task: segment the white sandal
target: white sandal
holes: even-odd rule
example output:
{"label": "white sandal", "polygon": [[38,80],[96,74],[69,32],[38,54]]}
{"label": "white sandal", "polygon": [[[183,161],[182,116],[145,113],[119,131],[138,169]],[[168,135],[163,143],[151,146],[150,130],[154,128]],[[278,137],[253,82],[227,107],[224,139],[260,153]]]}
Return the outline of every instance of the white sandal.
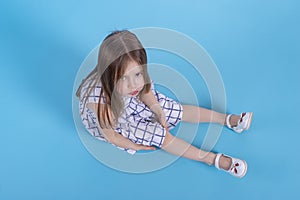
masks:
{"label": "white sandal", "polygon": [[[235,158],[222,154],[217,154],[217,156],[215,160],[215,167],[220,170],[226,171],[227,172],[233,176],[240,178],[244,177],[246,175],[247,171],[247,165],[246,161]],[[225,170],[219,167],[219,161],[221,156],[225,156],[230,158],[232,159],[232,163],[229,169],[230,170]]]}
{"label": "white sandal", "polygon": [[230,123],[230,116],[231,118],[232,114],[226,116],[226,123],[227,127],[233,130],[238,133],[240,133],[244,131],[244,130],[248,130],[250,127],[252,121],[252,117],[253,113],[251,112],[243,112],[245,113],[241,113],[240,118],[240,119],[237,124],[237,126],[231,126]]}

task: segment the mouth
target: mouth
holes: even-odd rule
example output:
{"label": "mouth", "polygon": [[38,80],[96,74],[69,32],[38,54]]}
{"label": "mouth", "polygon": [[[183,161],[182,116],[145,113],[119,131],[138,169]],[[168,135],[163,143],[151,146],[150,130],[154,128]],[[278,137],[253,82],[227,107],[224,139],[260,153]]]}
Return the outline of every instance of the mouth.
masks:
{"label": "mouth", "polygon": [[132,96],[133,96],[137,95],[139,91],[137,90],[134,91],[130,93],[128,93]]}

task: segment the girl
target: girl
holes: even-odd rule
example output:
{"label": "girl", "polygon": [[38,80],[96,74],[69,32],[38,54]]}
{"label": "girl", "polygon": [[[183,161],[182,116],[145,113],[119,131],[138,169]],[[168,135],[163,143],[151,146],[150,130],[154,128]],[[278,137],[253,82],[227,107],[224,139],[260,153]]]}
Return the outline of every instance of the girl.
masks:
{"label": "girl", "polygon": [[183,105],[165,96],[154,89],[154,85],[151,81],[147,71],[147,56],[145,50],[136,36],[130,32],[125,30],[123,31],[116,31],[107,36],[102,43],[99,50],[98,59],[98,64],[93,70],[82,82],[76,94],[80,101],[80,112],[82,121],[86,128],[94,137],[108,142],[132,154],[139,150],[153,150],[158,147],[172,154],[184,156],[183,157],[213,165],[218,169],[223,170],[236,177],[243,177],[247,171],[247,165],[245,161],[222,154],[216,154],[212,152],[206,152],[170,134],[169,129],[175,127],[181,120],[192,123],[212,122],[224,125],[236,132],[240,133],[245,130],[249,129],[252,118],[252,113],[243,113],[240,115],[227,115],[203,108],[189,105]]}

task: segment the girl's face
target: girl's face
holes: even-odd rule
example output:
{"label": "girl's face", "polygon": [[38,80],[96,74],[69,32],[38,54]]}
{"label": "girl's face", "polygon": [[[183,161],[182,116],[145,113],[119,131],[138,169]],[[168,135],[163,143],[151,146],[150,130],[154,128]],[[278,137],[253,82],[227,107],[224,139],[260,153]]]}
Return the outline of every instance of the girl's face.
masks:
{"label": "girl's face", "polygon": [[119,79],[117,84],[118,92],[119,92],[121,96],[125,96],[132,97],[137,96],[144,86],[143,70],[141,66],[140,66],[135,62],[130,61],[127,66],[123,76]]}

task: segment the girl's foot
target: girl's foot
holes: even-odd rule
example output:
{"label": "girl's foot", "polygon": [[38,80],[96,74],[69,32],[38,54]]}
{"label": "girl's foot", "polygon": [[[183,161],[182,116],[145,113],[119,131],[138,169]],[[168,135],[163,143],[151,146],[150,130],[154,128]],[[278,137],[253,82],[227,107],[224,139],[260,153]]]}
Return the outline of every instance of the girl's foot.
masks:
{"label": "girl's foot", "polygon": [[235,158],[221,154],[217,154],[215,161],[215,167],[220,170],[226,171],[227,172],[233,176],[240,178],[244,177],[247,171],[247,165],[246,161]]}
{"label": "girl's foot", "polygon": [[227,127],[233,130],[238,133],[240,133],[244,131],[249,129],[252,121],[252,117],[253,113],[251,112],[243,112],[245,113],[241,113],[238,117],[238,115],[233,115],[231,114],[226,116],[226,118],[225,123]]}

